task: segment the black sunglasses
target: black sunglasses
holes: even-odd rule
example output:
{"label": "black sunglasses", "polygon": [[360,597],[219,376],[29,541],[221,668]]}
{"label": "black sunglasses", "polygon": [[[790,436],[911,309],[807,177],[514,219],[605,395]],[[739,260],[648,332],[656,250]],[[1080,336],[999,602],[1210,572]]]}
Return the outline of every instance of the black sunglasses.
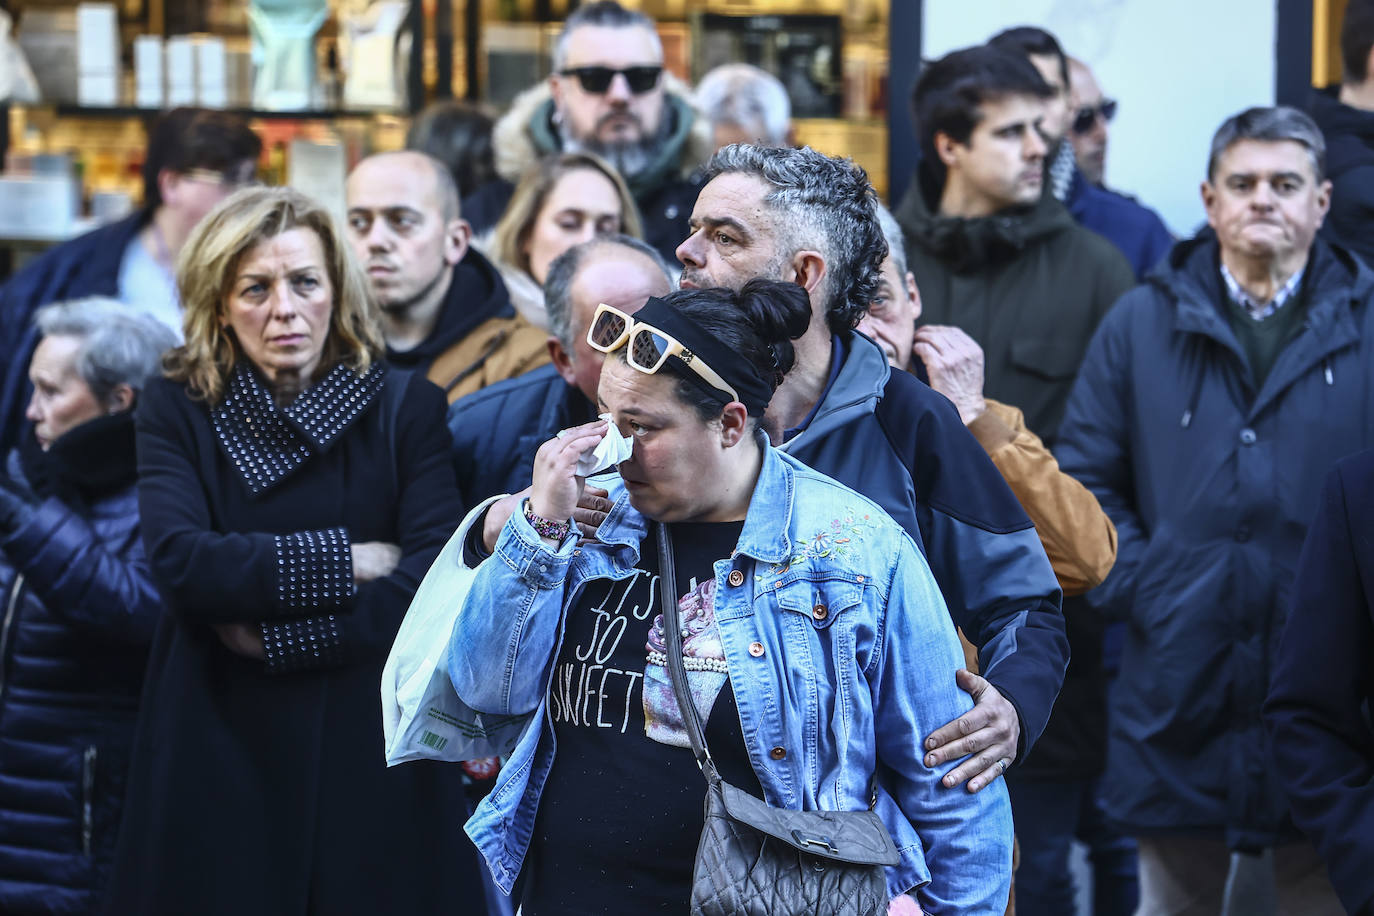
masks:
{"label": "black sunglasses", "polygon": [[571,68],[560,71],[560,75],[576,77],[585,92],[599,94],[606,92],[617,73],[624,76],[631,92],[637,95],[650,91],[657,85],[663,68],[655,65],[642,65],[619,69],[603,66],[590,66]]}
{"label": "black sunglasses", "polygon": [[1108,100],[1104,99],[1095,106],[1087,106],[1077,109],[1072,124],[1073,132],[1080,135],[1088,133],[1093,130],[1099,116],[1104,122],[1110,122],[1116,113],[1118,104],[1116,100]]}

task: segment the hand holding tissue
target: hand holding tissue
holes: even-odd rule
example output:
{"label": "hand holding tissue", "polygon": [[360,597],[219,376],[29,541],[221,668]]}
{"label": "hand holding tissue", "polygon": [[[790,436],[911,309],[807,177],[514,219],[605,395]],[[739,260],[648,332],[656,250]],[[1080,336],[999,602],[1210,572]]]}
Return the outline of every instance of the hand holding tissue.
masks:
{"label": "hand holding tissue", "polygon": [[606,469],[613,468],[630,457],[633,443],[630,437],[621,435],[613,422],[609,413],[600,414],[600,419],[607,421],[609,426],[606,434],[595,447],[586,451],[581,455],[575,472],[578,477],[587,477]]}

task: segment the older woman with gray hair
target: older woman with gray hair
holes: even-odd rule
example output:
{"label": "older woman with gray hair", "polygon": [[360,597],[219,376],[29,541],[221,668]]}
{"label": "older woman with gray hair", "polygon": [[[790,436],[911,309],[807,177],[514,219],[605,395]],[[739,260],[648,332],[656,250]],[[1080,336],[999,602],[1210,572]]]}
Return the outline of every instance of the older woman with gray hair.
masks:
{"label": "older woman with gray hair", "polygon": [[95,911],[110,868],[147,652],[162,607],[143,554],[135,489],[136,467],[132,408],[146,379],[158,372],[160,353],[177,343],[171,330],[113,300],[89,299],[45,306],[35,316],[41,338],[27,370],[35,391],[25,413],[30,426],[0,472],[0,588],[4,589],[0,624],[0,870],[0,913],[83,913]]}

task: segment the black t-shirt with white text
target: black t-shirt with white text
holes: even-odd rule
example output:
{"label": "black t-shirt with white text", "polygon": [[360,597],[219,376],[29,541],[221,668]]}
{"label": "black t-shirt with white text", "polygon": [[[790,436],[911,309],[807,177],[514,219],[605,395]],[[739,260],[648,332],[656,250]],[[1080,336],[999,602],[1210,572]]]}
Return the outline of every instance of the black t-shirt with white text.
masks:
{"label": "black t-shirt with white text", "polygon": [[[555,760],[542,792],[524,873],[523,916],[660,912],[684,913],[688,908],[693,864],[702,827],[706,785],[692,753],[665,664],[656,540],[652,527],[641,547],[641,565],[629,580],[590,582],[568,611],[564,638],[553,672],[548,704],[556,741]],[[669,526],[674,551],[685,666],[691,691],[704,724],[707,744],[723,778],[760,798],[763,793],[747,757],[714,613],[714,561],[730,556],[744,523],[677,523]]]}

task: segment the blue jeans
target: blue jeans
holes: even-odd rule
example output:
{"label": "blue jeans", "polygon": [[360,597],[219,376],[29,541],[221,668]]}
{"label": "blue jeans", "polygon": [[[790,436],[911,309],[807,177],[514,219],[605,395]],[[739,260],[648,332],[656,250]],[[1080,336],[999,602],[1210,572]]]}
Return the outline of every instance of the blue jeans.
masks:
{"label": "blue jeans", "polygon": [[1073,879],[1069,869],[1069,851],[1075,838],[1087,846],[1093,879],[1093,916],[1132,916],[1138,903],[1138,876],[1134,841],[1109,829],[1101,811],[1097,779],[1053,780],[1024,778],[1013,772],[1007,776],[1021,858],[1020,866],[1014,876],[1017,916],[1069,916],[1077,912]]}

